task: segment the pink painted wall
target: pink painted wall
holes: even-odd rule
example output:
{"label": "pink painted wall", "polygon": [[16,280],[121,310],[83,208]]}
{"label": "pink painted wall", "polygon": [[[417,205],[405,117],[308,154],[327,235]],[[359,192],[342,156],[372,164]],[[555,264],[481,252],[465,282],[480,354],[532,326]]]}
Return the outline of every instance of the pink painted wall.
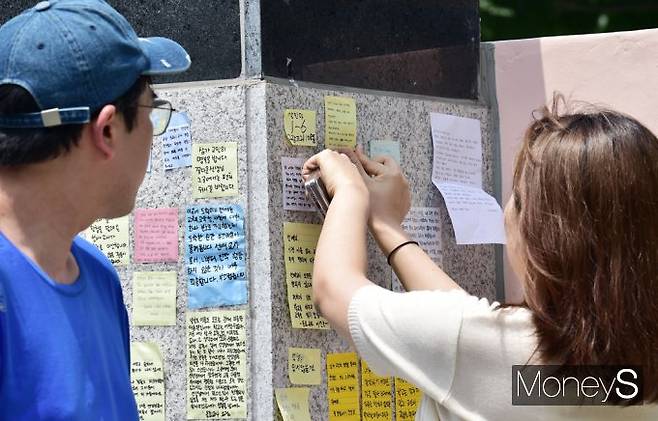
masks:
{"label": "pink painted wall", "polygon": [[[556,37],[511,41],[494,42],[496,89],[500,120],[503,204],[510,196],[514,157],[525,129],[531,120],[531,111],[550,101],[554,91],[559,91],[570,99],[604,105],[631,115],[639,120],[655,133],[658,133],[658,29],[639,31],[590,35]],[[505,262],[505,292],[508,303],[521,301],[522,290],[519,282],[512,273],[506,257]]]}

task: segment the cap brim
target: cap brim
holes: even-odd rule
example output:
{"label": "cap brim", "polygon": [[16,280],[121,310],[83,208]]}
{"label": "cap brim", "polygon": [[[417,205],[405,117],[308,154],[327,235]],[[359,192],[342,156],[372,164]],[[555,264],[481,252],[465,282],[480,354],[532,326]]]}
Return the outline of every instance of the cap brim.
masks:
{"label": "cap brim", "polygon": [[151,37],[149,38],[139,38],[140,45],[149,62],[149,67],[142,73],[145,75],[163,75],[183,72],[189,68],[191,64],[191,60],[189,55],[182,46],[174,41],[167,38],[157,37]]}

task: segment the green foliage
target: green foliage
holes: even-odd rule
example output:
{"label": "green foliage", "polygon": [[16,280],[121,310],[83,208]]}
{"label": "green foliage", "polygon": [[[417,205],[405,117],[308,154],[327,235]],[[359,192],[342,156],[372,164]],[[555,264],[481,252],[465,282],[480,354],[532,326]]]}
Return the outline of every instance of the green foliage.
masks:
{"label": "green foliage", "polygon": [[541,37],[546,36],[609,32],[653,28],[658,26],[658,0],[480,0],[480,6],[482,41]]}

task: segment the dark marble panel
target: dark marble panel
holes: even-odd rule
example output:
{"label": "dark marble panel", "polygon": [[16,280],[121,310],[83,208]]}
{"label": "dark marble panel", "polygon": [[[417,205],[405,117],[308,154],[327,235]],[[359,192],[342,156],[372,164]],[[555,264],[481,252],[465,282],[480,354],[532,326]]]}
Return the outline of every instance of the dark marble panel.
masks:
{"label": "dark marble panel", "polygon": [[326,0],[318,3],[299,0],[268,0],[261,3],[262,61],[264,75],[324,83],[456,98],[476,98],[479,51],[479,13],[477,0],[363,0]]}
{"label": "dark marble panel", "polygon": [[[192,68],[183,74],[157,78],[157,83],[235,78],[240,75],[242,66],[241,53],[240,17],[239,0],[151,0],[147,1],[119,0],[107,0],[110,4],[123,14],[133,26],[139,36],[162,36],[174,39],[186,48],[192,59]],[[22,11],[36,4],[38,0],[13,0],[3,3],[0,9],[0,22],[4,22]]]}

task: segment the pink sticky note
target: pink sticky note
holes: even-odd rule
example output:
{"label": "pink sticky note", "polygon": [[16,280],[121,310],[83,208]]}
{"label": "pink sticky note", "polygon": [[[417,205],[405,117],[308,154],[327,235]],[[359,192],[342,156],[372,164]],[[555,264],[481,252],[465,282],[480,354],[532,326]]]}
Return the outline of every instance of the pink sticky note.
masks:
{"label": "pink sticky note", "polygon": [[158,209],[139,209],[135,210],[135,261],[139,263],[166,262],[178,262],[178,208],[160,208]]}

